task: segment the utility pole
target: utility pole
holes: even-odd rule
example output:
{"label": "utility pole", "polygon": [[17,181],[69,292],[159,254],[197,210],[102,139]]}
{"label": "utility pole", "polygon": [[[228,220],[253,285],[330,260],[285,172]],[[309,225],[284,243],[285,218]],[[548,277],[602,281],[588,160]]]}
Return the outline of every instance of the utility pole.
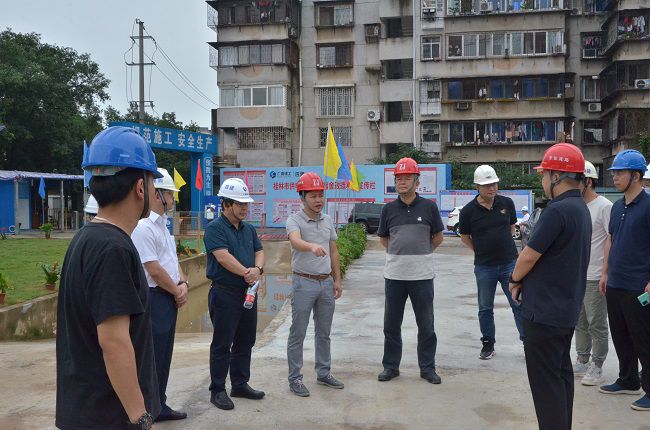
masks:
{"label": "utility pole", "polygon": [[[139,26],[139,36],[130,36],[133,41],[138,40],[139,50],[139,63],[130,62],[132,63],[125,63],[129,66],[138,66],[139,70],[139,100],[137,104],[139,108],[139,122],[144,124],[145,114],[145,103],[147,103],[153,108],[153,101],[145,101],[145,86],[144,65],[155,65],[155,62],[144,62],[144,39],[154,39],[150,36],[144,36],[144,23],[140,20],[136,18],[136,22]],[[131,105],[136,102],[131,101]]]}

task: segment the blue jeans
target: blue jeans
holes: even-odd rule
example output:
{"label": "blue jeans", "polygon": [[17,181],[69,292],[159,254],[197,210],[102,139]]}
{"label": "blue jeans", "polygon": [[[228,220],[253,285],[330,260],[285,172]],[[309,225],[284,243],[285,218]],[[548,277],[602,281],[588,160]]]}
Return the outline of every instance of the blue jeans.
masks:
{"label": "blue jeans", "polygon": [[487,341],[495,343],[494,302],[497,282],[501,284],[502,289],[510,304],[518,331],[520,340],[524,340],[524,334],[521,319],[521,315],[520,306],[514,302],[508,289],[509,285],[509,278],[514,268],[516,260],[506,264],[489,266],[485,265],[475,265],[474,271],[477,285],[479,310],[478,315],[480,328],[482,336],[480,341]]}
{"label": "blue jeans", "polygon": [[384,369],[391,369],[398,370],[400,366],[402,351],[401,327],[407,298],[410,298],[415,315],[418,331],[417,352],[419,365],[421,372],[428,372],[435,369],[435,358],[437,343],[437,339],[434,328],[433,298],[434,300],[433,279],[413,281],[406,281],[385,279],[385,300],[384,333],[385,337],[384,346],[384,353],[382,362]]}

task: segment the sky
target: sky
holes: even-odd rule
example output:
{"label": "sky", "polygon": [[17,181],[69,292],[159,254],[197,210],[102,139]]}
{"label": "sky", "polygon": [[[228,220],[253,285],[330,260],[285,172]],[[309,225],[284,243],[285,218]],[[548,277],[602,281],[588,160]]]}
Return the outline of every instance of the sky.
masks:
{"label": "sky", "polygon": [[[92,60],[99,64],[101,72],[111,81],[108,90],[110,99],[105,105],[111,105],[123,113],[128,109],[128,99],[138,100],[138,67],[125,67],[124,55],[132,45],[130,35],[138,35],[138,26],[134,25],[136,18],[144,22],[145,28],[176,66],[203,95],[197,94],[179,75],[164,57],[151,40],[145,40],[145,53],[152,57],[162,72],[155,67],[145,67],[145,100],[153,100],[155,112],[147,108],[148,113],[175,112],[179,120],[186,124],[193,121],[204,127],[210,127],[210,109],[217,107],[211,102],[218,102],[217,72],[209,67],[209,51],[207,42],[216,40],[216,33],[207,27],[207,4],[202,0],[113,0],[100,2],[95,0],[0,0],[0,30],[10,28],[15,32],[24,33],[33,32],[41,34],[42,42],[74,48],[77,52],[90,54]],[[126,55],[128,61],[138,62],[138,47],[134,44],[132,61],[130,50]],[[164,77],[163,72],[184,92],[186,96]]]}

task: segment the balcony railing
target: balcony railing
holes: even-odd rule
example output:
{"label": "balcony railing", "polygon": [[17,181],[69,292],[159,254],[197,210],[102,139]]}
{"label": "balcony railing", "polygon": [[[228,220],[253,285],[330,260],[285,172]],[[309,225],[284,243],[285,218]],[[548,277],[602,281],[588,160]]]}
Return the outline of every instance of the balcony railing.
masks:
{"label": "balcony railing", "polygon": [[452,0],[448,2],[447,15],[480,15],[496,13],[521,13],[545,11],[565,9],[569,2],[562,0]]}

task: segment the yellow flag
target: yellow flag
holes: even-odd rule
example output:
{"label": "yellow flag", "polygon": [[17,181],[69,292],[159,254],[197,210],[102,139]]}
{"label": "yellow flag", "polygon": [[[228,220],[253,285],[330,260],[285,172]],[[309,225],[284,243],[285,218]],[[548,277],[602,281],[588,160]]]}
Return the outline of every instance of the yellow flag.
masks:
{"label": "yellow flag", "polygon": [[350,166],[350,167],[352,178],[353,179],[349,181],[349,188],[353,190],[354,191],[360,191],[359,180],[359,175],[356,166],[352,160]]}
{"label": "yellow flag", "polygon": [[334,136],[331,127],[328,126],[328,133],[327,140],[324,157],[324,176],[329,177],[333,179],[337,179],[339,168],[341,167],[342,163]]}
{"label": "yellow flag", "polygon": [[[174,184],[175,188],[179,189],[183,186],[186,185],[186,181],[182,178],[178,171],[174,168]],[[178,192],[174,192],[174,198],[176,202],[179,202],[179,197]]]}

